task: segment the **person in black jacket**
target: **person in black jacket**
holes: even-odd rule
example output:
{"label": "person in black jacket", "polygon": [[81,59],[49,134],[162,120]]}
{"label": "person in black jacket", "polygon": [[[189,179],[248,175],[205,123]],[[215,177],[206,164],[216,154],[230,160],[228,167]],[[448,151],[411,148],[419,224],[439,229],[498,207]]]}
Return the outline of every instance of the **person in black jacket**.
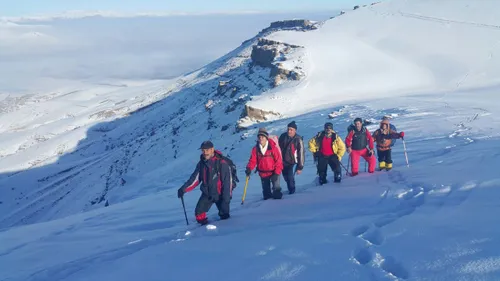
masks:
{"label": "person in black jacket", "polygon": [[190,177],[178,191],[178,197],[180,198],[186,193],[192,190],[201,183],[201,195],[195,209],[195,214],[197,222],[203,225],[209,223],[206,214],[215,202],[221,219],[228,219],[230,216],[230,202],[232,195],[232,187],[231,189],[232,179],[231,168],[225,160],[221,158],[222,153],[214,149],[213,143],[209,141],[204,141],[201,146],[202,153],[194,171]]}
{"label": "person in black jacket", "polygon": [[282,134],[279,139],[279,145],[281,149],[283,161],[283,170],[282,174],[287,184],[289,194],[293,194],[295,191],[294,167],[296,164],[296,173],[300,175],[304,167],[305,154],[303,140],[302,136],[296,134],[297,126],[294,120],[287,126],[288,131]]}

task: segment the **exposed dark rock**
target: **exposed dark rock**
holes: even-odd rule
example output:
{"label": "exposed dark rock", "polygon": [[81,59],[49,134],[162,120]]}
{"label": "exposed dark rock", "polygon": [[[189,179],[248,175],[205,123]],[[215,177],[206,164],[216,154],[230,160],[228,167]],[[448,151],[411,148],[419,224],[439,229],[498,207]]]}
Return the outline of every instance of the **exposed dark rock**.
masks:
{"label": "exposed dark rock", "polygon": [[288,70],[284,68],[283,68],[282,64],[275,64],[277,65],[273,65],[273,66],[270,73],[270,77],[273,78],[272,85],[274,87],[280,85],[283,80],[300,80],[301,76],[299,73],[293,70]]}
{"label": "exposed dark rock", "polygon": [[230,81],[219,81],[219,83],[217,89],[217,95],[222,95],[227,92],[227,91],[229,84]]}
{"label": "exposed dark rock", "polygon": [[283,30],[290,30],[305,31],[314,30],[318,28],[315,24],[308,20],[300,19],[296,19],[294,20],[288,20],[272,22],[269,27],[261,31],[261,33],[264,33],[272,31]]}
{"label": "exposed dark rock", "polygon": [[225,111],[226,114],[232,112],[237,109],[237,108],[245,103],[248,99],[248,97],[247,96],[243,96],[239,98],[234,100],[233,101],[230,105],[228,105]]}
{"label": "exposed dark rock", "polygon": [[239,91],[239,87],[231,85],[231,81],[219,81],[219,84],[217,88],[217,96],[224,95],[229,92],[230,93],[230,97],[233,98]]}
{"label": "exposed dark rock", "polygon": [[213,128],[217,128],[218,126],[216,122],[214,121],[212,117],[209,117],[208,122],[207,121],[208,125],[207,130],[209,130]]}
{"label": "exposed dark rock", "polygon": [[252,62],[256,65],[258,65],[264,67],[271,67],[274,60],[278,55],[279,51],[275,48],[271,46],[266,45],[262,46],[254,45],[252,51],[251,56]]}

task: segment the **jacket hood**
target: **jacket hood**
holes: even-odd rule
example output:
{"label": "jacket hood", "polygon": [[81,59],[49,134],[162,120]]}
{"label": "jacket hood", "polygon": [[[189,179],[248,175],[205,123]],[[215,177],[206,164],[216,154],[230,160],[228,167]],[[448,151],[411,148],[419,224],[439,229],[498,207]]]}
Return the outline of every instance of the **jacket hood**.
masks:
{"label": "jacket hood", "polygon": [[383,119],[380,123],[380,128],[383,128],[383,125],[386,124],[388,129],[390,129],[390,121],[386,119],[384,121]]}

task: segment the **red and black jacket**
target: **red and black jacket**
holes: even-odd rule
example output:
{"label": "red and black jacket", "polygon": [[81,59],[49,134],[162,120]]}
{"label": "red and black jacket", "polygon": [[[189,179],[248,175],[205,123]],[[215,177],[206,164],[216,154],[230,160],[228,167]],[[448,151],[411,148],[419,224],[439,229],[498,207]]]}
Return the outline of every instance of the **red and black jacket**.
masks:
{"label": "red and black jacket", "polygon": [[186,192],[188,192],[192,190],[201,183],[200,191],[215,202],[219,200],[221,195],[223,200],[230,200],[232,194],[232,190],[231,186],[232,182],[232,176],[230,167],[225,160],[219,157],[217,152],[211,159],[207,160],[204,159],[203,155],[200,156],[200,160],[197,164],[195,170],[181,188]]}
{"label": "red and black jacket", "polygon": [[360,132],[355,129],[350,131],[347,136],[345,140],[345,143],[347,148],[351,148],[353,150],[362,150],[366,148],[367,145],[372,151],[374,148],[374,141],[372,136],[367,128],[363,126]]}
{"label": "red and black jacket", "polygon": [[281,149],[283,161],[284,166],[289,166],[297,164],[297,170],[302,170],[304,167],[305,153],[304,149],[303,140],[301,136],[297,134],[292,138],[287,135],[289,134],[285,132],[280,136],[279,141],[279,145]]}

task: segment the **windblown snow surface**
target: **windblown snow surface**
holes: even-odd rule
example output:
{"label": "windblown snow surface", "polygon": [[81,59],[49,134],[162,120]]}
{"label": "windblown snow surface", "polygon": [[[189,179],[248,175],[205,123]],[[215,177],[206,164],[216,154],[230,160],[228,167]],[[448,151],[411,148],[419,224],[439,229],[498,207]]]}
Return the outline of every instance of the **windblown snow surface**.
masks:
{"label": "windblown snow surface", "polygon": [[[259,95],[269,72],[263,68],[251,73],[241,72],[246,66],[250,45],[245,45],[196,73],[159,85],[147,84],[114,91],[103,89],[102,106],[94,109],[100,90],[60,99],[62,95],[47,96],[47,100],[15,103],[21,107],[1,115],[2,138],[0,220],[0,281],[35,280],[200,280],[500,280],[500,244],[498,220],[500,191],[500,113],[500,19],[497,15],[500,5],[494,1],[419,1],[384,2],[354,10],[326,22],[318,30],[305,32],[280,32],[269,35],[271,39],[304,46],[289,63],[302,61],[306,76],[303,80],[286,83]],[[311,155],[307,151],[305,171],[297,177],[297,193],[278,200],[262,201],[259,177],[252,173],[244,206],[240,204],[244,182],[244,169],[259,126],[265,126],[273,135],[285,132],[288,121],[295,120],[306,143],[329,120],[344,139],[347,126],[356,116],[375,122],[367,128],[373,131],[383,115],[393,115],[392,123],[406,133],[405,142],[409,163],[407,167],[402,139],[393,148],[394,169],[389,172],[363,173],[353,178],[344,175],[342,183],[334,184],[329,171],[330,183],[320,187],[315,184],[316,171]],[[216,221],[209,227],[196,227],[193,213],[200,190],[186,194],[185,200],[190,226],[186,225],[181,203],[175,193],[192,171],[199,157],[199,145],[203,139],[210,139],[237,163],[241,182],[233,194],[231,220]],[[240,132],[232,130],[240,112],[217,110],[232,104],[232,100],[216,101],[212,111],[206,112],[204,89],[228,75],[247,87],[243,91],[258,97],[248,102],[254,107],[279,111],[285,118],[252,126]],[[144,102],[162,100],[134,114],[128,114]],[[82,117],[97,112],[102,113],[96,122]],[[70,115],[55,116],[59,107],[67,109]],[[33,136],[45,129],[44,142]],[[39,166],[27,167],[27,163],[37,159]],[[217,218],[214,206],[208,216]],[[334,120],[327,117],[330,112],[336,112]],[[125,109],[115,113],[118,104]],[[347,155],[341,160],[347,166]]]}

